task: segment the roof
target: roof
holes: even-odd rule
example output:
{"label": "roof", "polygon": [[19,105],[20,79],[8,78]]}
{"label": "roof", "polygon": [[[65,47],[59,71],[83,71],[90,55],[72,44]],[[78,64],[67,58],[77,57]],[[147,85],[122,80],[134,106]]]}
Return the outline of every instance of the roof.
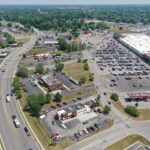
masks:
{"label": "roof", "polygon": [[58,133],[54,133],[52,136],[52,138],[54,138],[60,134]]}
{"label": "roof", "polygon": [[146,53],[150,53],[150,36],[149,36],[145,34],[121,34],[125,36],[124,37],[120,39],[123,41],[140,52],[140,53],[144,54]]}
{"label": "roof", "polygon": [[127,93],[127,95],[131,98],[139,98],[142,97],[140,98],[145,97],[150,97],[150,93]]}
{"label": "roof", "polygon": [[57,80],[58,79],[53,76],[49,75],[44,75],[40,77],[46,84],[51,85],[61,83],[61,82]]}

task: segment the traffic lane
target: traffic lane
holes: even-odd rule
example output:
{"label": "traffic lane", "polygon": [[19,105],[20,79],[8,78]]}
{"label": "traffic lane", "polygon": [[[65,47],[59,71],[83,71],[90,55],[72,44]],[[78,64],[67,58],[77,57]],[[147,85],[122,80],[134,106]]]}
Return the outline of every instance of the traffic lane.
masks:
{"label": "traffic lane", "polygon": [[[31,143],[29,147],[28,148],[29,143],[29,141],[27,145],[26,140],[27,142],[26,136],[23,130],[19,129],[13,129],[15,130],[12,130],[16,132],[11,134],[15,136],[13,137],[18,140],[16,141],[19,141],[19,145],[18,146],[20,150],[20,148],[24,149],[27,149],[31,147]],[[12,114],[14,114],[18,117],[19,120],[22,125],[23,123],[22,121],[21,123],[21,118],[19,119],[19,116],[20,114],[17,116],[17,108],[14,98],[12,101],[13,96],[12,98],[11,96],[11,103],[10,103],[6,105],[8,114],[11,122],[12,123],[12,127],[15,128],[11,115],[12,117]],[[5,95],[10,92],[11,88],[12,79],[10,78],[11,74],[11,68],[8,73],[9,74],[6,74],[4,79],[3,80],[5,84],[3,85],[5,86],[4,95]],[[16,107],[14,107],[15,105]]]}
{"label": "traffic lane", "polygon": [[[15,147],[15,142],[17,141],[17,145],[20,145],[18,143],[19,139],[18,141],[16,140],[15,139],[14,137],[13,140],[15,140],[12,144],[13,145],[14,144]],[[13,146],[10,146],[8,149],[12,149],[12,148]],[[14,149],[18,149],[16,146],[15,148],[13,148]],[[21,148],[20,149],[22,149],[22,146],[20,146]],[[3,99],[5,99],[4,97]],[[7,131],[6,129],[5,131]],[[9,137],[8,135],[7,137]],[[5,114],[6,114],[6,113],[5,112]],[[7,125],[7,122],[6,123]],[[13,129],[12,128],[12,130],[13,130]],[[11,131],[11,130],[10,129],[10,131]],[[15,135],[15,134],[14,133],[14,135]],[[6,145],[7,145],[7,144],[6,143]],[[37,149],[37,148],[36,147],[36,149]]]}

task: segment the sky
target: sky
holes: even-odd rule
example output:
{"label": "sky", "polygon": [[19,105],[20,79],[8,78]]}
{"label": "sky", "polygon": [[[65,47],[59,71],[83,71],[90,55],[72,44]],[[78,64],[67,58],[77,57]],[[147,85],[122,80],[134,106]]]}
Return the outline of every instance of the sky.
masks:
{"label": "sky", "polygon": [[44,5],[49,4],[66,4],[64,5],[71,4],[150,4],[150,0],[0,0],[0,5],[3,4],[41,4],[43,5],[46,4]]}

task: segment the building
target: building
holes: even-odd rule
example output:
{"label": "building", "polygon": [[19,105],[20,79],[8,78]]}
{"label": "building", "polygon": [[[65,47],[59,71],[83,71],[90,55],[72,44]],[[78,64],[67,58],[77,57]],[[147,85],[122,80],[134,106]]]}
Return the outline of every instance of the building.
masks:
{"label": "building", "polygon": [[150,93],[127,93],[127,94],[129,98],[126,99],[129,101],[150,101]]}
{"label": "building", "polygon": [[62,120],[62,121],[72,118],[77,117],[91,111],[91,109],[86,105],[79,103],[80,104],[72,105],[70,106],[58,111],[57,112],[56,117],[57,115],[58,120]]}
{"label": "building", "polygon": [[59,80],[55,77],[51,75],[42,75],[40,78],[40,82],[51,91],[53,91],[62,89],[63,85],[60,81],[57,81]]}
{"label": "building", "polygon": [[87,34],[92,34],[92,31],[85,31],[84,34],[89,35]]}
{"label": "building", "polygon": [[150,63],[150,36],[149,36],[145,34],[130,33],[128,34],[124,34],[120,35],[115,34],[114,37],[117,40],[122,44],[128,48],[133,52],[138,55],[142,58],[149,61]]}

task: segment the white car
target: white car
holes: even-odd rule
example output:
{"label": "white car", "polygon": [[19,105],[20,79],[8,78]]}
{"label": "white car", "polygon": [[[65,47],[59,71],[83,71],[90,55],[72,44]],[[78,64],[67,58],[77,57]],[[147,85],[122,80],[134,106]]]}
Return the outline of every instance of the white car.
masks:
{"label": "white car", "polygon": [[20,123],[18,119],[16,118],[14,118],[14,123],[17,128],[19,128],[20,127]]}
{"label": "white car", "polygon": [[89,133],[87,129],[85,129],[87,128],[83,129],[83,131],[86,135],[87,134]]}

